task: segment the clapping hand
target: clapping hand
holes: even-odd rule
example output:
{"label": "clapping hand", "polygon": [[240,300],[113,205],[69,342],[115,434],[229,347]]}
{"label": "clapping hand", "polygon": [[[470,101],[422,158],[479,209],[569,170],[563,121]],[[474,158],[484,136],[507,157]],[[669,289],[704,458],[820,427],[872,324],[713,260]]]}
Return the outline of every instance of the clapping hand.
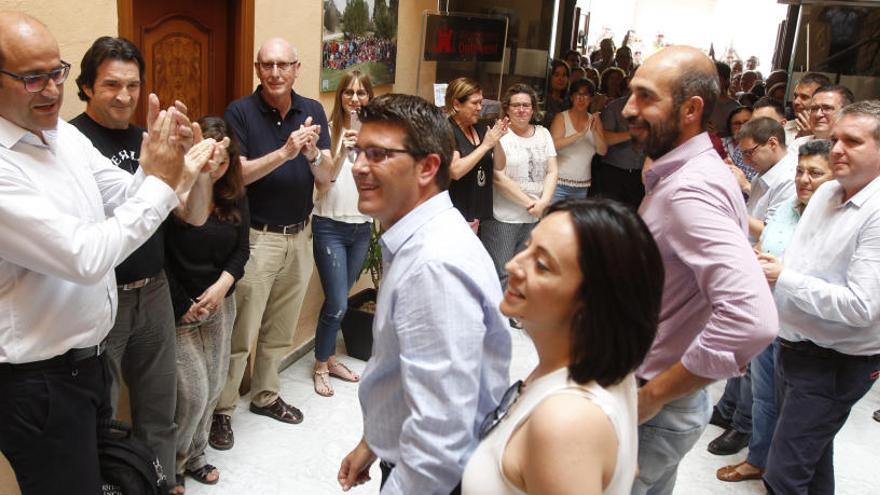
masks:
{"label": "clapping hand", "polygon": [[509,117],[505,117],[502,119],[498,119],[493,126],[486,133],[484,139],[485,144],[489,147],[494,147],[500,139],[502,137],[508,132],[509,126]]}
{"label": "clapping hand", "polygon": [[[191,136],[192,130],[185,115],[181,115],[179,110],[173,106],[165,110],[159,110],[159,101],[157,96],[151,93],[148,98],[148,129],[143,135],[140,156],[140,164],[146,175],[153,175],[162,180],[171,187],[176,189],[181,181],[184,169],[184,152],[183,145]],[[186,122],[186,127],[189,131],[183,131],[181,122]]]}
{"label": "clapping hand", "polygon": [[299,129],[292,132],[285,143],[280,149],[281,154],[285,160],[290,160],[298,156],[300,152],[304,152],[307,159],[314,159],[314,152],[310,155],[312,149],[316,150],[317,137],[320,132],[320,125],[312,125],[312,118],[308,117],[305,122]]}

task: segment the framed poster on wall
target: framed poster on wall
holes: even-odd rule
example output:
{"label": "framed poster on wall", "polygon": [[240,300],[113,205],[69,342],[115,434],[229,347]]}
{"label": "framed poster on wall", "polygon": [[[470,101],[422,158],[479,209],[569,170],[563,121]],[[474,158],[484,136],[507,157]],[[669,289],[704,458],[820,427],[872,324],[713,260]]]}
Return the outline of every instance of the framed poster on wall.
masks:
{"label": "framed poster on wall", "polygon": [[320,91],[325,92],[335,91],[339,81],[347,71],[356,69],[369,75],[374,85],[392,84],[395,80],[397,44],[398,0],[323,0],[324,6],[322,48],[322,66],[320,84]]}

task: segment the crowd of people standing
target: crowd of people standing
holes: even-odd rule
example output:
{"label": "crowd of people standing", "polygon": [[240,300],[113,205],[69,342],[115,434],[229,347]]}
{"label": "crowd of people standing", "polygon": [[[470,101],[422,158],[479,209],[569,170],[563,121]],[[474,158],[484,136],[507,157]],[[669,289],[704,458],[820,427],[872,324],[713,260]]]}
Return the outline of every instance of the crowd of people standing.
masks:
{"label": "crowd of people standing", "polygon": [[[313,387],[322,398],[334,396],[333,379],[358,383],[364,436],[340,462],[337,481],[344,491],[369,480],[370,467],[379,460],[383,494],[672,493],[679,463],[711,422],[726,429],[708,448],[722,455],[750,447],[747,461],[718,469],[719,480],[761,479],[770,494],[833,493],[833,439],[880,371],[880,101],[856,101],[851,90],[811,73],[794,83],[792,108],[778,101],[771,73],[766,94],[732,92],[731,69],[692,47],[668,46],[634,69],[630,50],[602,41],[597,82],[562,61],[552,63],[545,107],[532,86],[512,83],[502,95],[500,119],[482,122],[482,88],[465,76],[449,82],[443,109],[413,95],[375,95],[368,75],[352,70],[340,81],[329,120],[320,103],[292,91],[301,67],[297,50],[280,37],[262,43],[253,66],[260,84],[252,94],[231,102],[223,115],[189,119],[185,102],[161,102],[149,94],[146,131],[130,123],[141,92],[145,62],[135,46],[122,38],[100,37],[85,54],[76,83],[87,110],[68,124],[58,118],[69,68],[48,28],[28,15],[2,12],[0,19],[0,224],[8,234],[0,244],[0,303],[7,316],[0,324],[0,449],[12,465],[23,494],[94,494],[102,484],[96,432],[115,411],[122,382],[129,387],[134,435],[156,453],[169,493],[185,493],[187,479],[216,485],[222,473],[208,461],[208,448],[234,449],[232,417],[249,355],[254,352],[249,411],[286,424],[300,424],[304,413],[280,397],[279,365],[296,326],[313,265],[326,295],[316,329]],[[373,327],[374,351],[361,377],[335,358],[336,335],[375,224],[379,223],[384,270]],[[523,328],[534,343],[539,362],[527,377],[510,385],[511,327]],[[725,396],[712,409],[706,386],[726,378]]]}

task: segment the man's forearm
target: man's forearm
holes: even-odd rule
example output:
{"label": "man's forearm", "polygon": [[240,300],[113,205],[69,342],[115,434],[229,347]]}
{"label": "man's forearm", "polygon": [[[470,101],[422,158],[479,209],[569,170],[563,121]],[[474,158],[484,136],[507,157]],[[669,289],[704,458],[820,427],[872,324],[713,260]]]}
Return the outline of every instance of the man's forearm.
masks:
{"label": "man's forearm", "polygon": [[179,187],[177,193],[180,204],[175,210],[175,215],[182,220],[190,225],[199,226],[203,225],[207,220],[210,215],[211,201],[213,190],[213,183],[208,173],[200,173],[196,179],[195,183],[189,191],[181,191]]}
{"label": "man's forearm", "polygon": [[259,158],[253,159],[249,159],[241,158],[242,172],[245,184],[248,185],[266,176],[282,164],[293,157],[288,158],[280,152],[282,150],[276,150]]}

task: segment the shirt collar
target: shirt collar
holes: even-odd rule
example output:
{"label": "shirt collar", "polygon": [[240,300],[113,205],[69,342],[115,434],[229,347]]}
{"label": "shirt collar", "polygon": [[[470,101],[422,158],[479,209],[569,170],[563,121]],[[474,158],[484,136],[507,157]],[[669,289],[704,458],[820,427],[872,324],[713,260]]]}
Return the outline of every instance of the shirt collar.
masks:
{"label": "shirt collar", "polygon": [[[0,116],[0,145],[7,149],[10,149],[23,139],[31,144],[39,146],[46,146],[39,136],[28,130],[15,124],[4,117]],[[43,131],[43,135],[47,143],[51,143],[54,139],[56,135],[56,128],[49,131]]]}
{"label": "shirt collar", "polygon": [[[256,89],[253,94],[257,100],[259,109],[264,113],[271,113],[275,109],[268,104],[262,97],[261,94],[263,89],[261,84]],[[291,89],[291,110],[295,112],[300,112],[304,110],[302,103],[302,99],[297,95],[293,89]]]}
{"label": "shirt collar", "polygon": [[656,160],[649,171],[645,175],[645,182],[646,192],[650,192],[657,185],[659,181],[673,174],[695,156],[714,149],[712,143],[707,132],[703,132],[691,138]]}
{"label": "shirt collar", "polygon": [[453,207],[448,191],[443,191],[427,200],[409,212],[390,228],[382,234],[380,240],[383,250],[384,259],[389,262],[411,236],[429,221],[441,213]]}
{"label": "shirt collar", "polygon": [[796,166],[796,161],[791,159],[796,155],[788,151],[785,156],[765,173],[758,176],[766,185],[770,186],[779,182],[788,180],[793,181],[794,177],[793,171]]}
{"label": "shirt collar", "polygon": [[[861,208],[869,199],[880,191],[880,176],[870,182],[847,201],[840,206],[850,203],[856,207]],[[838,182],[839,194],[843,194],[843,189]]]}

